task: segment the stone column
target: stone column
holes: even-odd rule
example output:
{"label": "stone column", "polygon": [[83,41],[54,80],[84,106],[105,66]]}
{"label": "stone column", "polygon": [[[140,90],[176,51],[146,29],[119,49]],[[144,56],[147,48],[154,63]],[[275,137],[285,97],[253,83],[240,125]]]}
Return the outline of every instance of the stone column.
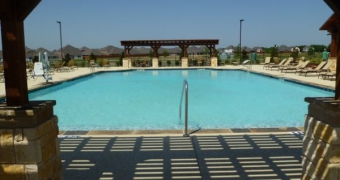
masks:
{"label": "stone column", "polygon": [[188,67],[188,58],[186,57],[182,57],[182,61],[181,59],[182,63],[182,67]]}
{"label": "stone column", "polygon": [[62,170],[58,137],[58,118],[53,113],[53,106],[57,103],[54,101],[33,101],[22,107],[16,107],[0,106],[0,179],[33,180],[58,179],[62,179]]}
{"label": "stone column", "polygon": [[129,58],[123,58],[123,68],[130,68],[131,66],[131,59]]}
{"label": "stone column", "polygon": [[154,68],[158,68],[159,66],[158,67],[158,62],[159,62],[157,57],[153,57],[152,60],[152,67]]}
{"label": "stone column", "polygon": [[305,133],[303,141],[303,146],[302,169],[303,167],[302,179],[315,179],[336,180],[340,180],[340,107],[340,101],[333,98],[305,98],[305,101],[309,103],[308,109],[308,113],[306,116],[305,128],[304,129]]}
{"label": "stone column", "polygon": [[217,57],[211,57],[211,67],[218,67],[218,61]]}

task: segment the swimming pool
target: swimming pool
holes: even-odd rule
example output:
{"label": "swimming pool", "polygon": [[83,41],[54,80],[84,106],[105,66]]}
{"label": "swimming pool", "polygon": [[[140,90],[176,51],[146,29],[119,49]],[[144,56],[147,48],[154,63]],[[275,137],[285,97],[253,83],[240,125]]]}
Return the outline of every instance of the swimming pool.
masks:
{"label": "swimming pool", "polygon": [[183,129],[183,121],[179,119],[179,104],[184,78],[189,82],[189,129],[195,129],[199,128],[206,129],[237,128],[286,127],[304,126],[304,116],[307,112],[307,105],[304,101],[304,97],[321,97],[334,96],[334,92],[328,91],[264,76],[239,70],[199,70],[147,70],[98,73],[72,81],[30,93],[30,100],[57,100],[57,104],[54,109],[59,118],[59,130],[128,130]]}

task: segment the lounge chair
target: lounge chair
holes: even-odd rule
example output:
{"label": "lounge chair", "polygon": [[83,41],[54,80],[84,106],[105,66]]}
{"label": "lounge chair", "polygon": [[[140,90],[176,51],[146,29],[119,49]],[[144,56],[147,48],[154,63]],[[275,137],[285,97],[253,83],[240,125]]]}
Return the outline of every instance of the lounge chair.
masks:
{"label": "lounge chair", "polygon": [[250,63],[250,60],[246,60],[242,62],[242,65],[247,65],[245,64]]}
{"label": "lounge chair", "polygon": [[68,68],[69,66],[70,70],[78,69],[78,68],[77,64],[76,66],[74,60],[70,60],[68,63]]}
{"label": "lounge chair", "polygon": [[299,65],[293,66],[285,67],[281,69],[281,72],[285,71],[285,72],[289,71],[293,71],[295,72],[299,70],[300,69],[305,69],[308,64],[310,61],[306,60],[308,61],[306,61],[302,63],[297,64]]}
{"label": "lounge chair", "polygon": [[30,79],[30,78],[35,79],[39,76],[44,76],[43,64],[40,62],[35,62],[34,64],[34,68],[30,69],[32,68],[28,69],[27,74],[27,78]]}
{"label": "lounge chair", "polygon": [[107,59],[104,59],[103,62],[103,67],[109,68],[110,66],[110,65]]}
{"label": "lounge chair", "polygon": [[327,62],[326,61],[322,61],[324,62],[321,62],[318,66],[313,69],[303,69],[298,71],[299,73],[299,75],[305,74],[306,77],[308,73],[319,73],[322,68],[324,67]]}
{"label": "lounge chair", "polygon": [[278,70],[282,70],[283,68],[291,66],[290,65],[290,63],[294,60],[291,58],[289,58],[286,62],[282,63],[284,64],[279,67],[278,66]]}
{"label": "lounge chair", "polygon": [[0,66],[0,82],[5,82],[4,73],[3,66]]}
{"label": "lounge chair", "polygon": [[90,67],[90,71],[95,71],[95,68],[99,66],[97,65],[99,64],[95,63],[95,60],[90,60],[89,67]]}
{"label": "lounge chair", "polygon": [[332,71],[330,72],[325,73],[322,77],[324,78],[322,79],[328,79],[328,77],[331,81],[333,78],[336,79],[336,71]]}
{"label": "lounge chair", "polygon": [[70,68],[68,64],[66,64],[66,61],[64,61],[59,69],[59,72],[64,71],[70,72],[72,70],[71,66]]}
{"label": "lounge chair", "polygon": [[334,62],[335,61],[327,61],[326,65],[324,65],[324,67],[320,69],[320,71],[318,73],[318,78],[321,76],[322,77],[326,75],[330,72],[332,72],[331,68]]}
{"label": "lounge chair", "polygon": [[262,65],[263,65],[263,69],[266,69],[264,68],[270,64],[270,61],[271,57],[266,57],[264,63],[259,64]]}
{"label": "lounge chair", "polygon": [[287,60],[288,59],[284,59],[278,64],[276,64],[267,66],[267,69],[273,70],[271,69],[275,68],[279,68],[284,65],[284,64]]}
{"label": "lounge chair", "polygon": [[243,66],[248,65],[247,69],[248,67],[248,70],[251,66],[251,61],[250,60],[246,60],[244,61],[243,61],[241,65]]}
{"label": "lounge chair", "polygon": [[4,83],[5,82],[4,73],[2,71],[0,74],[0,82]]}

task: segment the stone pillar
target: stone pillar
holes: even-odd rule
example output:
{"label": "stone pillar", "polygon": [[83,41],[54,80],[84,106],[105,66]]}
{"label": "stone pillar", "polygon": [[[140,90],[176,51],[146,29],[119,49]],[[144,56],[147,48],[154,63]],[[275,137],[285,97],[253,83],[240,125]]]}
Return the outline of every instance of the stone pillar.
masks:
{"label": "stone pillar", "polygon": [[188,58],[186,57],[182,57],[182,61],[181,59],[182,63],[182,67],[186,67],[184,68],[188,67]]}
{"label": "stone pillar", "polygon": [[303,141],[303,146],[302,169],[303,167],[302,179],[315,179],[336,180],[340,180],[340,108],[340,101],[333,98],[305,98],[305,101],[309,103],[308,109],[308,113],[306,116],[305,129],[304,127],[305,135]]}
{"label": "stone pillar", "polygon": [[129,58],[123,58],[123,68],[130,68],[131,66],[131,59]]}
{"label": "stone pillar", "polygon": [[218,61],[217,57],[211,57],[211,67],[218,67]]}
{"label": "stone pillar", "polygon": [[0,179],[31,180],[62,179],[62,170],[58,137],[58,118],[53,113],[53,106],[57,103],[54,101],[33,101],[21,107],[0,106]]}
{"label": "stone pillar", "polygon": [[158,68],[159,67],[158,64],[159,66],[158,62],[158,58],[157,57],[153,57],[152,60],[152,67],[154,68]]}

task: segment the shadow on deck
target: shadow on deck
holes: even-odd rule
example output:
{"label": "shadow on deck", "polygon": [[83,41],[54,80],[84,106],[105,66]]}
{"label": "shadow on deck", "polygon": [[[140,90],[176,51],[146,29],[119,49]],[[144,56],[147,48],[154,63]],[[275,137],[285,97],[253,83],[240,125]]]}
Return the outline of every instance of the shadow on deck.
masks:
{"label": "shadow on deck", "polygon": [[239,179],[300,179],[302,170],[301,166],[302,140],[303,136],[299,133],[273,134],[246,134],[224,135],[207,135],[186,137],[176,136],[128,136],[106,137],[87,137],[77,136],[63,137],[59,138],[63,168],[64,179],[122,179],[126,180],[133,179]]}

